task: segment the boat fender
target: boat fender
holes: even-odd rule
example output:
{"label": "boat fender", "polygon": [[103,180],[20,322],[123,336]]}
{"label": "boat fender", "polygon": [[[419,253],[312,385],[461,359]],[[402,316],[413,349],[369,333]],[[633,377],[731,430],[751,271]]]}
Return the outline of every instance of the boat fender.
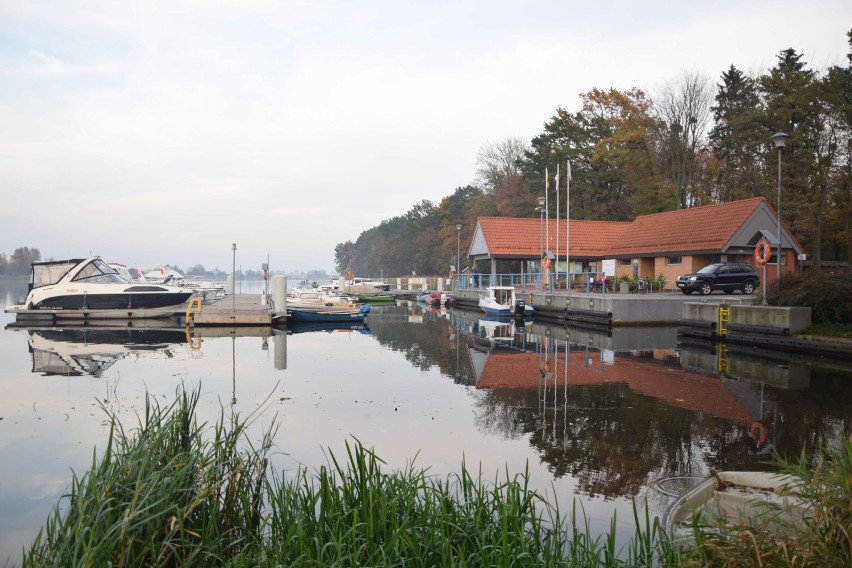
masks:
{"label": "boat fender", "polygon": [[370,305],[365,305],[367,304],[360,306],[359,311],[364,314],[366,314],[370,312],[372,308],[371,307]]}
{"label": "boat fender", "polygon": [[762,446],[765,442],[767,437],[767,430],[765,426],[759,421],[754,421],[751,426],[751,433],[750,431],[751,438],[757,442],[758,446]]}

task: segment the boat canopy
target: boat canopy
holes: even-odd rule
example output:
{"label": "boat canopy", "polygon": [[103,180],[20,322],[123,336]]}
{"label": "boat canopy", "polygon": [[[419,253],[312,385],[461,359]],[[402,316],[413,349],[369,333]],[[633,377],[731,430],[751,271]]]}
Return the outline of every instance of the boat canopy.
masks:
{"label": "boat canopy", "polygon": [[83,259],[75,259],[73,260],[55,261],[33,262],[32,267],[30,286],[31,290],[39,287],[56,284],[73,268],[85,260]]}
{"label": "boat canopy", "polygon": [[86,259],[78,259],[59,261],[34,262],[32,268],[30,284],[30,290],[41,287],[59,283],[70,271],[84,263],[87,264],[74,276],[73,281],[85,280],[91,282],[113,283],[127,282],[117,272],[106,263],[98,258],[94,258],[87,263]]}

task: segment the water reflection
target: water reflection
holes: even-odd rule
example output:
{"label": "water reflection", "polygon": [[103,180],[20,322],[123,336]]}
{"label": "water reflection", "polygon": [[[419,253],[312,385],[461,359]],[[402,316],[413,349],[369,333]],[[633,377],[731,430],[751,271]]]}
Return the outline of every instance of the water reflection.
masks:
{"label": "water reflection", "polygon": [[[709,468],[767,470],[771,447],[795,457],[804,447],[807,458],[814,461],[819,444],[835,442],[852,431],[852,387],[848,370],[841,365],[834,369],[756,357],[751,351],[710,344],[696,345],[678,344],[675,328],[582,329],[553,324],[488,317],[476,312],[406,305],[375,307],[365,324],[290,323],[285,329],[249,328],[146,329],[58,328],[17,330],[27,336],[34,374],[100,377],[118,361],[129,358],[171,358],[176,347],[201,353],[206,338],[229,337],[231,405],[238,404],[237,338],[260,337],[262,351],[269,351],[269,337],[274,339],[272,370],[289,374],[287,349],[298,349],[297,336],[349,333],[369,338],[423,372],[437,367],[443,375],[473,393],[473,425],[482,434],[528,444],[528,451],[542,463],[552,479],[572,479],[577,494],[609,498],[638,496],[659,479],[674,476],[705,475]],[[330,361],[326,373],[338,373],[349,361]],[[345,436],[347,424],[337,427]],[[434,439],[437,448],[447,441]]]}
{"label": "water reflection", "polygon": [[26,335],[32,360],[32,371],[47,376],[53,375],[72,376],[90,375],[99,378],[117,361],[127,358],[173,358],[175,345],[187,343],[187,335],[183,329],[152,329],[127,327],[118,329],[96,328],[61,328],[23,329],[19,330]]}
{"label": "water reflection", "polygon": [[[487,318],[473,311],[434,312],[418,326],[408,326],[381,319],[370,324],[378,341],[402,350],[414,365],[426,366],[435,360],[456,380],[484,394],[477,404],[476,424],[481,430],[511,439],[529,439],[529,444],[555,478],[570,476],[577,479],[580,491],[590,496],[625,497],[638,495],[654,480],[668,476],[705,475],[709,468],[767,470],[772,446],[785,455],[798,456],[804,440],[806,456],[812,460],[818,444],[834,442],[849,434],[852,396],[847,372],[762,359],[718,345],[693,346],[677,345],[675,328],[631,328],[600,331],[504,319]],[[423,328],[431,324],[442,331],[430,334]]]}

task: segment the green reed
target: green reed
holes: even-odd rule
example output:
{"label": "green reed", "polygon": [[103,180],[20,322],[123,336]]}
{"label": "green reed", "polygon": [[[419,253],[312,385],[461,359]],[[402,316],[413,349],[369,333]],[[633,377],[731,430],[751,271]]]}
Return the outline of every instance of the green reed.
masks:
{"label": "green reed", "polygon": [[[126,431],[113,414],[107,446],[100,456],[93,454],[90,470],[81,477],[74,476],[68,494],[63,497],[24,556],[24,566],[576,566],[648,566],[675,562],[655,521],[650,520],[647,510],[634,540],[623,550],[616,550],[614,517],[608,534],[592,537],[585,515],[577,511],[576,501],[567,520],[557,506],[528,486],[529,471],[513,476],[508,470],[493,481],[484,481],[481,471],[475,476],[463,462],[459,472],[441,478],[411,464],[387,473],[382,460],[358,440],[346,443],[343,461],[329,451],[327,465],[313,472],[301,468],[291,479],[269,466],[274,430],[267,431],[259,444],[253,446],[245,432],[249,421],[222,413],[215,425],[198,424],[195,413],[199,394],[180,394],[174,404],[162,408],[150,396],[136,428]],[[635,524],[640,525],[639,510],[634,506]]]}

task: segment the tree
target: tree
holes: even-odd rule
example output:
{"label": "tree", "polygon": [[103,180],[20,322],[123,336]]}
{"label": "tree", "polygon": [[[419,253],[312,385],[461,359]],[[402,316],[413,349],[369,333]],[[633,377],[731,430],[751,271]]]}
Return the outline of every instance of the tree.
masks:
{"label": "tree", "polygon": [[699,194],[697,171],[700,150],[704,144],[713,96],[711,84],[708,78],[697,72],[690,72],[684,70],[676,80],[665,84],[655,98],[654,107],[660,122],[661,131],[660,144],[661,161],[665,166],[665,176],[674,188],[676,205],[679,209],[702,204]]}
{"label": "tree", "polygon": [[728,71],[724,72],[715,99],[716,105],[712,107],[714,124],[709,134],[709,140],[714,155],[719,162],[719,172],[715,182],[714,202],[723,202],[761,195],[762,190],[767,184],[763,153],[766,133],[763,123],[763,103],[758,92],[755,80],[745,75],[732,64]]}
{"label": "tree", "polygon": [[9,274],[9,262],[7,258],[5,253],[0,253],[0,274]]}
{"label": "tree", "polygon": [[335,268],[338,274],[343,274],[350,268],[354,249],[354,244],[351,240],[336,245],[334,250]]}
{"label": "tree", "polygon": [[10,274],[26,274],[30,271],[32,263],[41,260],[41,255],[39,249],[24,247],[16,248],[10,259]]}
{"label": "tree", "polygon": [[521,173],[520,164],[526,149],[526,143],[521,138],[508,138],[498,142],[490,142],[480,148],[476,161],[478,178],[487,193],[495,194],[501,186],[505,185],[510,179],[519,177]]}

